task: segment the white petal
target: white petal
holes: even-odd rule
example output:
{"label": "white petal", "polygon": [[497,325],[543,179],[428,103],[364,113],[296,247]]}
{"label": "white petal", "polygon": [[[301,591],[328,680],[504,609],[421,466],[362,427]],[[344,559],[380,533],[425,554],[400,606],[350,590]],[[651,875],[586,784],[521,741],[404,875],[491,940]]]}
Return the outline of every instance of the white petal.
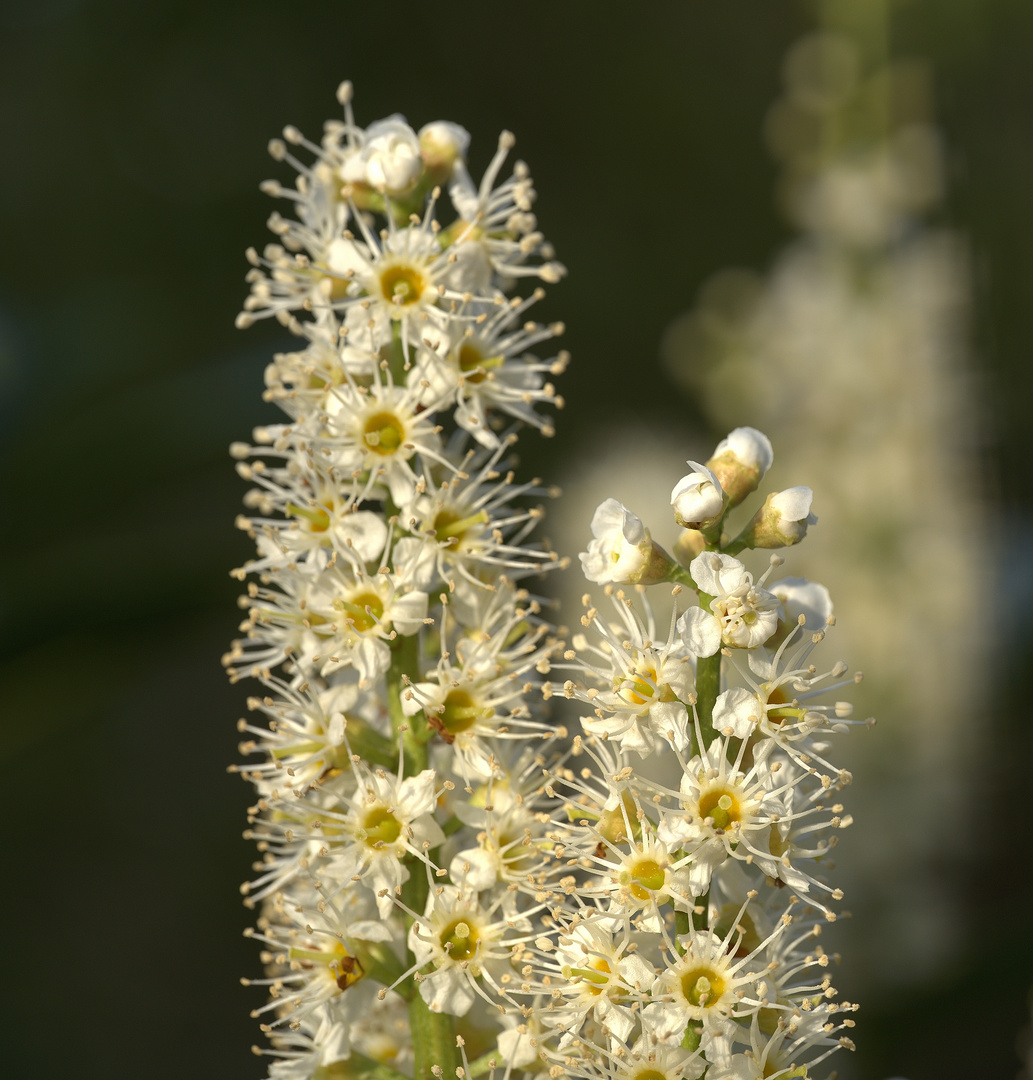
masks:
{"label": "white petal", "polygon": [[467,977],[461,970],[453,966],[435,972],[420,983],[420,994],[432,1012],[446,1012],[454,1016],[464,1016],[474,1003],[475,997]]}
{"label": "white petal", "polygon": [[698,607],[694,607],[686,610],[679,618],[676,625],[677,633],[696,657],[706,657],[713,656],[721,646],[721,624],[718,618]]}
{"label": "white petal", "polygon": [[733,557],[715,552],[703,552],[690,562],[689,570],[693,580],[701,591],[712,596],[718,596],[726,594],[739,586],[745,573],[745,567],[741,562]]}
{"label": "white petal", "polygon": [[651,725],[675,750],[682,751],[687,749],[690,743],[688,728],[688,714],[686,705],[679,701],[673,702],[658,702],[652,705],[649,710]]}
{"label": "white petal", "polygon": [[813,496],[812,488],[804,486],[796,486],[781,491],[772,497],[770,501],[771,508],[775,510],[787,521],[802,521],[809,515]]}
{"label": "white petal", "polygon": [[432,769],[427,769],[414,776],[406,778],[399,787],[398,808],[406,819],[410,819],[433,812],[436,806],[436,772]]}
{"label": "white petal", "polygon": [[472,848],[459,852],[450,863],[449,874],[451,879],[479,892],[493,887],[498,879],[499,862],[497,857],[481,848]]}
{"label": "white petal", "polygon": [[716,731],[724,733],[728,727],[732,729],[734,737],[741,739],[746,738],[763,715],[765,710],[756,695],[743,688],[733,688],[720,694],[716,700],[713,712],[713,724]]}

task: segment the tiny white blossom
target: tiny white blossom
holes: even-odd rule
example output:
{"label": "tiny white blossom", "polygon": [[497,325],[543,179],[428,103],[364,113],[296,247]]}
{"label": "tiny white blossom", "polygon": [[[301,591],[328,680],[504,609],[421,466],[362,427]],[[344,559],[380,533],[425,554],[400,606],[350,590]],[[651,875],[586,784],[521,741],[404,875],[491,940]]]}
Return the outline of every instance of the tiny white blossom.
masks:
{"label": "tiny white blossom", "polygon": [[720,626],[722,640],[726,646],[741,648],[753,648],[764,643],[776,631],[781,606],[778,598],[766,590],[754,584],[752,576],[738,560],[730,556],[713,552],[704,552],[690,563],[690,572],[698,588],[713,598],[708,607]]}
{"label": "tiny white blossom", "polygon": [[348,182],[361,182],[392,195],[402,194],[414,186],[423,169],[419,139],[401,115],[397,114],[371,125],[366,129],[364,145],[359,154],[346,161],[341,170],[342,179]]}
{"label": "tiny white blossom", "polygon": [[634,581],[645,571],[652,549],[652,540],[641,519],[615,499],[609,498],[599,505],[590,524],[594,540],[589,542],[588,551],[579,555],[585,577],[595,583],[617,583]]}

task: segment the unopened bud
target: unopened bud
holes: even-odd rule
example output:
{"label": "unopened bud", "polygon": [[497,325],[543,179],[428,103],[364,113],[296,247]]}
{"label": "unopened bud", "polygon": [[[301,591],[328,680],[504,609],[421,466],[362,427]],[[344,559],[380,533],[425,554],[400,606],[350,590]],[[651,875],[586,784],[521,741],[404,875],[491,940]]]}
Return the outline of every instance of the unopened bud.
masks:
{"label": "unopened bud", "polygon": [[735,429],[719,443],[707,465],[717,477],[728,498],[730,507],[738,506],[749,494],[756,490],[773,461],[773,450],[766,435],[752,427],[741,427]]}
{"label": "unopened bud", "polygon": [[685,529],[674,544],[673,551],[674,557],[681,566],[687,569],[692,560],[706,549],[706,539],[702,533],[694,529]]}
{"label": "unopened bud", "polygon": [[691,460],[687,462],[695,470],[679,480],[672,491],[671,502],[678,524],[686,528],[705,530],[721,518],[727,504],[727,498],[718,479],[712,471],[705,466]]}
{"label": "unopened bud", "polygon": [[421,156],[429,176],[436,183],[445,183],[451,179],[456,160],[464,160],[470,141],[470,134],[460,125],[446,121],[437,121],[426,125],[419,131],[419,144]]}
{"label": "unopened bud", "polygon": [[816,523],[817,519],[810,511],[813,493],[809,487],[797,486],[769,495],[743,535],[747,547],[756,548],[775,548],[794,545],[804,538],[808,526]]}

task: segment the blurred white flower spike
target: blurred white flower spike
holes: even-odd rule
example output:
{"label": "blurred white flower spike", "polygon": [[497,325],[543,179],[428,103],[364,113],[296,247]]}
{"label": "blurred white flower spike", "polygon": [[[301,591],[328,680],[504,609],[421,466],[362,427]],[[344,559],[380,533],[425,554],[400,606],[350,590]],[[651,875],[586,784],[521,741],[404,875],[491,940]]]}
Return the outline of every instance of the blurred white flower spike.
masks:
{"label": "blurred white flower spike", "polygon": [[[793,488],[763,503],[760,526],[726,537],[725,512],[757,488],[771,460],[770,443],[754,429],[737,429],[677,487],[671,501],[690,541],[665,552],[636,515],[612,498],[597,508],[581,567],[606,600],[588,607],[571,642],[561,641],[533,587],[542,574],[566,564],[532,533],[541,518],[541,481],[517,482],[508,457],[524,425],[552,432],[546,408],[563,404],[548,381],[568,360],[529,352],[563,331],[525,318],[541,294],[509,295],[526,276],[555,282],[562,274],[530,211],[535,195],[525,165],[499,180],[513,138],[505,132],[484,179],[475,186],[464,164],[469,134],[442,120],[415,132],[399,114],[360,129],[343,85],[344,120],[328,124],[318,145],[290,127],[271,152],[296,170],[294,182],[262,185],[293,208],[270,221],[279,241],[255,255],[243,324],[273,315],[303,341],[267,367],[265,396],[287,415],[231,449],[250,488],[238,524],[256,541],[256,556],[233,574],[247,583],[241,636],[224,658],[231,678],[256,680],[237,771],[257,788],[247,831],[262,853],[244,901],[261,909],[253,935],[261,944],[268,1001],[258,1007],[269,1080],[559,1076],[637,1080],[802,1075],[849,1041],[853,1005],[835,1000],[819,935],[841,896],[824,859],[849,820],[837,798],[850,776],[829,762],[829,738],[854,722],[836,692],[854,683],[840,662],[822,667],[813,657],[833,621],[827,591],[795,577],[769,584],[778,556],[756,577],[737,556],[749,548],[796,543],[809,520],[810,497]],[[644,592],[648,584],[674,589],[677,604],[666,630],[658,628]],[[549,714],[565,698],[584,715],[573,742]],[[648,763],[663,754],[681,769],[675,785],[652,780]]]}

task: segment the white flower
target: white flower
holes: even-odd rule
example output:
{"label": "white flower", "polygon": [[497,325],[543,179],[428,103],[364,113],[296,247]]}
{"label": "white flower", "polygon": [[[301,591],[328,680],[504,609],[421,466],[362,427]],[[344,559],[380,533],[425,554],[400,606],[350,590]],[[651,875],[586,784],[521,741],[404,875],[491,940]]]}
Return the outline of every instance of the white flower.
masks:
{"label": "white flower", "polygon": [[756,695],[741,687],[734,687],[720,694],[716,700],[713,712],[713,725],[716,731],[727,734],[739,739],[747,738],[766,713]]}
{"label": "white flower", "polygon": [[730,556],[713,552],[704,552],[690,563],[690,573],[700,591],[713,597],[708,607],[720,626],[722,640],[726,646],[740,648],[753,648],[764,643],[776,631],[781,606],[778,598],[766,590],[754,585],[752,576],[738,560]]}
{"label": "white flower", "polygon": [[[542,325],[523,318],[531,305],[545,294],[539,289],[525,301],[517,306],[472,299],[458,306],[453,327],[434,338],[424,333],[417,365],[420,377],[428,382],[427,395],[440,395],[443,388],[451,388],[457,397],[456,422],[485,447],[494,448],[505,443],[490,425],[496,409],[538,428],[546,435],[554,433],[551,422],[532,407],[543,402],[559,407],[564,403],[544,376],[562,373],[568,358],[564,352],[543,363],[526,350],[563,332],[563,324]],[[458,255],[474,250],[477,245],[463,244]]]}
{"label": "white flower", "polygon": [[[263,758],[238,770],[258,788],[247,831],[261,852],[245,902],[263,904],[254,935],[263,948],[271,1080],[303,1080],[348,1069],[359,1054],[401,1074],[462,1072],[459,1034],[471,1032],[512,1071],[605,1080],[680,1080],[749,1070],[749,1051],[766,1064],[792,1062],[805,1026],[831,1035],[834,1005],[814,927],[840,891],[799,867],[821,862],[849,817],[831,792],[849,779],[827,761],[827,734],[847,728],[845,703],[809,704],[812,696],[844,686],[845,664],[821,673],[809,659],[831,623],[827,593],[791,579],[772,594],[733,557],[705,552],[728,505],[771,464],[770,444],[753,429],[737,428],[671,494],[678,520],[706,526],[679,549],[694,578],[659,631],[641,585],[685,580],[639,518],[613,499],[597,508],[583,566],[613,606],[603,619],[586,596],[582,625],[598,634],[562,642],[528,580],[563,561],[530,537],[542,512],[532,501],[549,490],[515,481],[508,459],[521,424],[550,428],[537,406],[556,399],[549,379],[566,359],[537,360],[528,351],[562,331],[525,320],[538,295],[509,298],[514,278],[532,274],[553,281],[561,272],[537,231],[530,178],[523,164],[497,183],[512,137],[505,134],[479,188],[466,173],[467,133],[442,120],[415,134],[400,115],[360,129],[343,85],[344,121],[330,122],[318,147],[288,128],[273,152],[297,171],[296,189],[265,188],[295,204],[297,221],[271,220],[279,241],[253,262],[251,312],[275,316],[306,345],[277,357],[266,373],[266,398],[286,415],[233,450],[250,488],[241,525],[257,543],[258,557],[234,575],[247,579],[247,618],[227,660],[233,678],[252,676],[262,687],[247,703],[266,723],[240,721],[241,752]],[[588,713],[576,738],[538,711],[559,688],[538,678],[557,668],[572,673],[561,689]],[[798,496],[785,492],[766,508],[771,521],[797,522]],[[443,183],[453,198],[444,228],[436,218]],[[806,900],[789,913],[773,880]],[[703,1032],[697,1050],[681,1047],[689,1026]],[[315,161],[300,163],[286,146],[303,146]],[[745,664],[724,645],[749,649]]]}
{"label": "white flower", "polygon": [[527,633],[521,619],[515,617],[482,641],[464,637],[456,643],[454,658],[447,649],[426,681],[414,682],[402,694],[401,707],[406,716],[414,716],[423,711],[429,725],[452,750],[452,765],[464,779],[488,780],[498,771],[497,740],[525,740],[539,735],[550,727],[533,719],[525,699],[533,684],[522,684],[518,679],[546,658],[551,648],[538,646],[539,633]]}
{"label": "white flower", "polygon": [[676,628],[678,634],[692,655],[701,658],[713,656],[720,648],[722,643],[722,625],[720,620],[714,618],[698,607],[690,607],[678,617]]}
{"label": "white flower", "polygon": [[419,139],[400,114],[395,115],[370,125],[366,130],[363,147],[359,153],[349,158],[341,168],[341,178],[347,182],[360,182],[391,195],[403,194],[413,187],[423,170]]}
{"label": "white flower", "polygon": [[647,572],[653,552],[653,542],[641,519],[615,499],[611,498],[604,501],[596,510],[591,523],[591,529],[594,539],[589,542],[588,551],[579,555],[585,577],[595,583],[625,583],[639,581]]}
{"label": "white flower", "polygon": [[436,775],[434,770],[425,770],[417,775],[400,780],[377,772],[361,776],[358,790],[343,813],[324,812],[328,842],[335,857],[334,875],[343,881],[361,881],[375,894],[381,919],[386,919],[392,912],[396,888],[410,877],[402,861],[408,853],[422,854],[424,842],[431,849],[444,841],[444,835],[432,816],[436,806]]}
{"label": "white flower", "polygon": [[658,1038],[678,1044],[689,1022],[703,1022],[705,1031],[728,1031],[733,1017],[748,1016],[760,1004],[750,1000],[749,990],[756,979],[746,969],[746,959],[735,961],[734,949],[710,930],[692,931],[681,941],[685,952],[658,976],[652,987],[653,1002],[643,1010]]}
{"label": "white flower", "polygon": [[[612,598],[616,618],[611,626],[596,616],[591,623],[602,639],[599,645],[579,644],[581,662],[572,665],[589,686],[578,686],[571,682],[565,688],[571,696],[594,707],[594,716],[582,718],[582,727],[590,734],[599,735],[643,756],[653,753],[658,736],[679,752],[687,750],[691,741],[687,704],[694,700],[694,670],[691,647],[682,634],[688,612],[672,626],[665,642],[658,642],[651,616],[645,624],[625,605],[622,593]],[[720,632],[715,630],[713,652],[720,646]]]}
{"label": "white flower", "polygon": [[[655,978],[653,967],[628,948],[630,941],[612,935],[600,923],[582,922],[560,938],[555,954],[556,972],[566,983],[556,980],[567,1000],[563,1003],[555,1002],[548,1012],[546,1022],[566,1028],[579,1026],[589,1014],[609,1029],[612,1035],[621,1040],[627,1040],[635,1027],[635,1005],[643,1001]],[[561,1048],[570,1038],[565,1036]]]}
{"label": "white flower", "polygon": [[623,1055],[615,1060],[613,1072],[607,1074],[608,1080],[633,1080],[697,1080],[708,1066],[699,1050],[690,1051],[681,1047],[658,1043],[649,1023],[643,1018],[643,1035],[636,1043],[630,1056]]}
{"label": "white flower", "polygon": [[727,498],[716,475],[704,465],[688,460],[694,471],[680,479],[672,491],[671,502],[678,524],[688,528],[702,528],[723,514]]}
{"label": "white flower", "polygon": [[509,958],[510,946],[503,939],[508,933],[531,930],[528,920],[515,915],[513,893],[505,893],[487,909],[480,904],[476,893],[447,885],[431,891],[423,918],[418,917],[408,934],[408,945],[420,967],[433,963],[433,969],[419,984],[420,994],[432,1012],[446,1012],[456,1016],[465,1016],[476,999],[475,983],[483,976],[490,976],[490,967]]}

